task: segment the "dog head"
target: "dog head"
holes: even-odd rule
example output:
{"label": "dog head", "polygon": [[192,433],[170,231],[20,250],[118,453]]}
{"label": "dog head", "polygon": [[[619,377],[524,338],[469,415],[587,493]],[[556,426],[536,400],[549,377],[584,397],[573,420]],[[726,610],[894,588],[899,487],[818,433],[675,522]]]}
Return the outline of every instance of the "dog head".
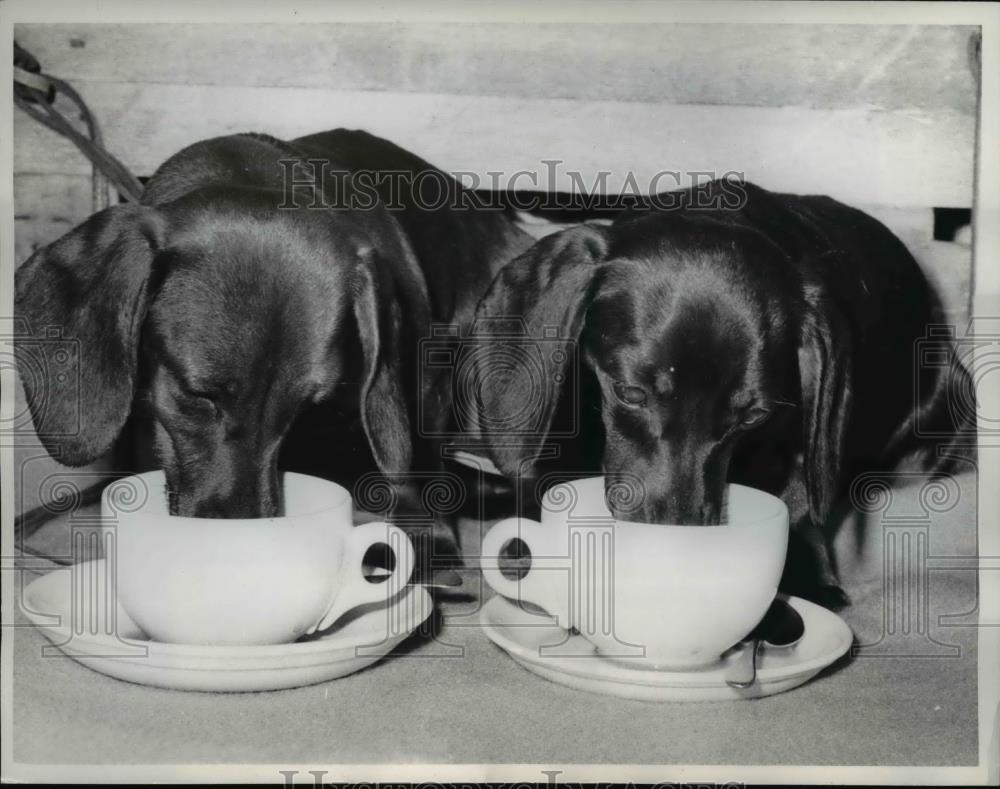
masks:
{"label": "dog head", "polygon": [[[740,442],[769,429],[790,431],[803,447],[810,507],[818,512],[828,508],[841,447],[846,369],[843,338],[829,314],[784,265],[782,252],[762,235],[703,215],[661,213],[645,215],[610,228],[580,227],[546,237],[504,269],[480,304],[479,317],[517,317],[524,321],[532,338],[541,336],[544,326],[567,345],[578,342],[578,356],[598,380],[604,440],[602,463],[608,486],[623,478],[641,482],[640,504],[626,512],[616,510],[616,497],[608,496],[609,508],[622,519],[664,523],[718,523],[722,513],[730,459]],[[518,474],[536,451],[527,444],[510,446],[495,427],[532,397],[528,371],[512,370],[504,377],[481,375],[492,384],[480,392],[481,428],[493,447],[493,459],[506,474]],[[548,379],[564,376],[572,353],[542,354]],[[556,404],[551,397],[538,404],[543,435],[551,421]],[[801,426],[792,424],[798,406]],[[578,403],[578,411],[596,404]]]}
{"label": "dog head", "polygon": [[77,376],[24,378],[27,399],[41,440],[57,460],[72,465],[86,464],[110,449],[134,406],[139,403],[154,424],[156,457],[165,472],[174,514],[207,517],[257,517],[281,514],[282,503],[276,463],[281,442],[298,414],[313,404],[342,395],[355,396],[373,456],[383,471],[407,471],[410,464],[410,419],[401,376],[405,315],[421,309],[419,273],[405,240],[389,218],[302,210],[274,210],[282,195],[265,189],[202,188],[163,206],[122,205],[100,212],[54,243],[36,253],[16,272],[16,311],[37,338],[56,326],[76,354]]}

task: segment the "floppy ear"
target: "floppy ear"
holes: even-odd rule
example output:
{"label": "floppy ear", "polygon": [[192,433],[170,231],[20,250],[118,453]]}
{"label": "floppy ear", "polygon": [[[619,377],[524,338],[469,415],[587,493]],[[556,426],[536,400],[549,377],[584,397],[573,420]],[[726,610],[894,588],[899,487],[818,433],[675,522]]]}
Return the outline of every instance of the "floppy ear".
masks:
{"label": "floppy ear", "polygon": [[147,288],[154,252],[161,234],[159,215],[151,208],[129,204],[113,207],[98,213],[55,242],[33,254],[15,273],[15,317],[28,333],[18,341],[21,376],[37,433],[47,450],[62,463],[82,466],[109,450],[129,415],[135,385],[139,337],[147,307]]}
{"label": "floppy ear", "polygon": [[395,287],[384,266],[380,267],[377,252],[365,251],[354,272],[354,311],[358,326],[363,355],[363,381],[361,412],[364,429],[379,469],[386,473],[405,473],[410,470],[412,459],[412,439],[408,405],[403,388],[404,367],[401,358],[403,315]]}
{"label": "floppy ear", "polygon": [[580,336],[600,265],[608,252],[607,230],[591,226],[581,226],[545,237],[501,270],[477,308],[477,349],[475,365],[478,423],[495,464],[508,476],[520,475],[523,463],[534,461],[550,428],[569,363],[574,356],[571,349]]}
{"label": "floppy ear", "polygon": [[804,432],[804,473],[810,516],[815,525],[823,525],[835,500],[844,470],[843,461],[845,438],[853,402],[850,341],[850,330],[845,319],[836,307],[811,290],[806,296],[807,304],[798,353]]}

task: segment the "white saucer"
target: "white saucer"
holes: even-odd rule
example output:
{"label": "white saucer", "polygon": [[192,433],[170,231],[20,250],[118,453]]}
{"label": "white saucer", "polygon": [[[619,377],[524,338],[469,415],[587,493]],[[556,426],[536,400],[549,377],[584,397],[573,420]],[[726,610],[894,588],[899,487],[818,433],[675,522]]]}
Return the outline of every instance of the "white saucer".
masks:
{"label": "white saucer", "polygon": [[482,609],[479,619],[489,638],[526,669],[556,683],[591,692],[650,701],[710,701],[754,698],[772,695],[801,685],[846,653],[853,642],[852,631],[839,616],[817,605],[796,597],[788,597],[788,603],[804,618],[805,632],[798,644],[788,649],[762,650],[758,660],[757,682],[745,689],[732,688],[725,683],[726,671],[739,651],[734,648],[712,665],[689,671],[660,671],[630,666],[623,660],[612,661],[597,655],[592,645],[578,634],[571,634],[556,625],[548,615],[528,612],[506,598],[496,594]]}
{"label": "white saucer", "polygon": [[[260,691],[297,687],[343,677],[373,663],[391,651],[432,614],[433,602],[425,588],[408,586],[391,603],[363,607],[324,633],[288,644],[257,646],[214,646],[171,644],[151,641],[117,604],[112,608],[110,595],[100,590],[113,589],[106,561],[102,559],[51,572],[31,582],[22,593],[22,611],[59,650],[93,670],[131,682],[172,689],[207,691]],[[114,609],[116,620],[107,616]]]}

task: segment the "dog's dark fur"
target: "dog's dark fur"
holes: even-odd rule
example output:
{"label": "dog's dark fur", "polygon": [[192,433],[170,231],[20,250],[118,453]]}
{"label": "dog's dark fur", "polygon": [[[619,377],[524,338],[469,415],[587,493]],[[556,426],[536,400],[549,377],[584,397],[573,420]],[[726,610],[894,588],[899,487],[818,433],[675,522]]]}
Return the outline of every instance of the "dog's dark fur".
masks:
{"label": "dog's dark fur", "polygon": [[[856,473],[890,467],[912,450],[934,451],[915,438],[915,419],[939,432],[957,429],[947,403],[957,396],[972,397],[969,376],[954,358],[949,369],[921,371],[919,392],[914,393],[916,344],[931,324],[943,322],[937,300],[922,272],[902,243],[874,218],[826,197],[781,195],[748,184],[715,182],[692,190],[660,196],[658,211],[651,204],[625,213],[609,227],[584,226],[549,236],[503,269],[479,307],[479,318],[521,317],[531,337],[540,337],[544,326],[557,327],[568,354],[541,353],[547,378],[576,373],[565,366],[576,341],[582,366],[579,403],[549,397],[533,405],[541,410],[540,425],[573,418],[579,439],[556,465],[582,472],[605,471],[609,483],[624,476],[644,487],[640,506],[617,514],[624,519],[668,523],[713,524],[722,517],[727,479],[781,494],[805,538],[813,542]],[[533,392],[552,391],[532,384],[531,371],[514,368],[481,392],[481,425],[497,465],[506,475],[522,476],[534,466],[534,449],[508,441],[501,427],[506,414],[522,413]],[[844,601],[824,549],[819,562],[816,594],[833,605]]]}
{"label": "dog's dark fur", "polygon": [[[449,203],[424,211],[406,192],[394,194],[391,207],[379,188],[362,190],[355,174],[359,170],[419,173],[435,168],[397,146],[363,132],[338,130],[284,142],[260,134],[232,135],[195,144],[166,161],[148,183],[141,205],[120,205],[101,212],[33,256],[16,273],[16,312],[39,338],[55,326],[75,342],[80,378],[23,381],[39,434],[47,449],[64,464],[77,465],[91,462],[110,448],[129,419],[154,433],[154,463],[164,468],[174,514],[213,517],[271,516],[282,512],[278,468],[318,474],[348,484],[375,468],[389,476],[438,468],[436,449],[414,433],[418,397],[436,420],[450,416],[450,393],[418,369],[418,342],[433,322],[465,324],[498,268],[531,244],[505,211],[476,211]],[[289,208],[281,161],[316,159],[330,163],[316,192],[301,186]],[[435,170],[453,198],[464,193],[457,181]],[[352,195],[369,208],[343,210]],[[293,173],[300,180],[311,172],[307,164]],[[68,435],[79,411],[80,432]]]}

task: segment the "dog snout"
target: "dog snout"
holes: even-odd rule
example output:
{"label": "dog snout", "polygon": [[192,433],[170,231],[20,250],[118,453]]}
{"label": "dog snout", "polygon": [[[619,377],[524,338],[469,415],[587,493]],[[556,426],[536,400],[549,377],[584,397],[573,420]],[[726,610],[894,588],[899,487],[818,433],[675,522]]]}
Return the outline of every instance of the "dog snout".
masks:
{"label": "dog snout", "polygon": [[193,510],[193,517],[206,518],[257,518],[276,517],[279,513],[279,508],[277,502],[242,498],[230,499],[214,496],[195,503]]}
{"label": "dog snout", "polygon": [[171,514],[186,517],[221,519],[279,517],[282,513],[282,503],[272,496],[210,494],[205,496],[171,496]]}
{"label": "dog snout", "polygon": [[703,502],[701,509],[701,525],[717,525],[721,522],[722,512],[722,508],[721,503],[714,500],[707,500]]}
{"label": "dog snout", "polygon": [[705,512],[706,508],[697,498],[684,491],[675,491],[647,503],[643,517],[644,522],[677,525],[698,525],[704,523]]}
{"label": "dog snout", "polygon": [[637,470],[630,476],[645,480],[638,497],[606,496],[608,508],[617,520],[670,525],[715,525],[721,522],[725,484],[723,477],[717,482],[714,474],[710,480],[699,466],[673,464],[674,468],[691,469],[667,475],[651,473],[648,469],[641,472]]}
{"label": "dog snout", "polygon": [[[676,491],[663,496],[655,497],[642,505],[637,513],[628,513],[629,517],[623,519],[649,523],[676,525],[717,525],[721,518],[721,505],[713,500],[690,495],[682,491]],[[619,513],[614,513],[617,519]]]}
{"label": "dog snout", "polygon": [[[232,519],[237,518],[259,518],[278,517],[284,514],[284,501],[279,476],[276,470],[268,469],[254,474],[238,474],[229,479],[224,487],[216,485],[210,488],[180,480],[168,484],[170,514],[186,517]],[[202,479],[211,480],[211,475],[205,474]]]}

